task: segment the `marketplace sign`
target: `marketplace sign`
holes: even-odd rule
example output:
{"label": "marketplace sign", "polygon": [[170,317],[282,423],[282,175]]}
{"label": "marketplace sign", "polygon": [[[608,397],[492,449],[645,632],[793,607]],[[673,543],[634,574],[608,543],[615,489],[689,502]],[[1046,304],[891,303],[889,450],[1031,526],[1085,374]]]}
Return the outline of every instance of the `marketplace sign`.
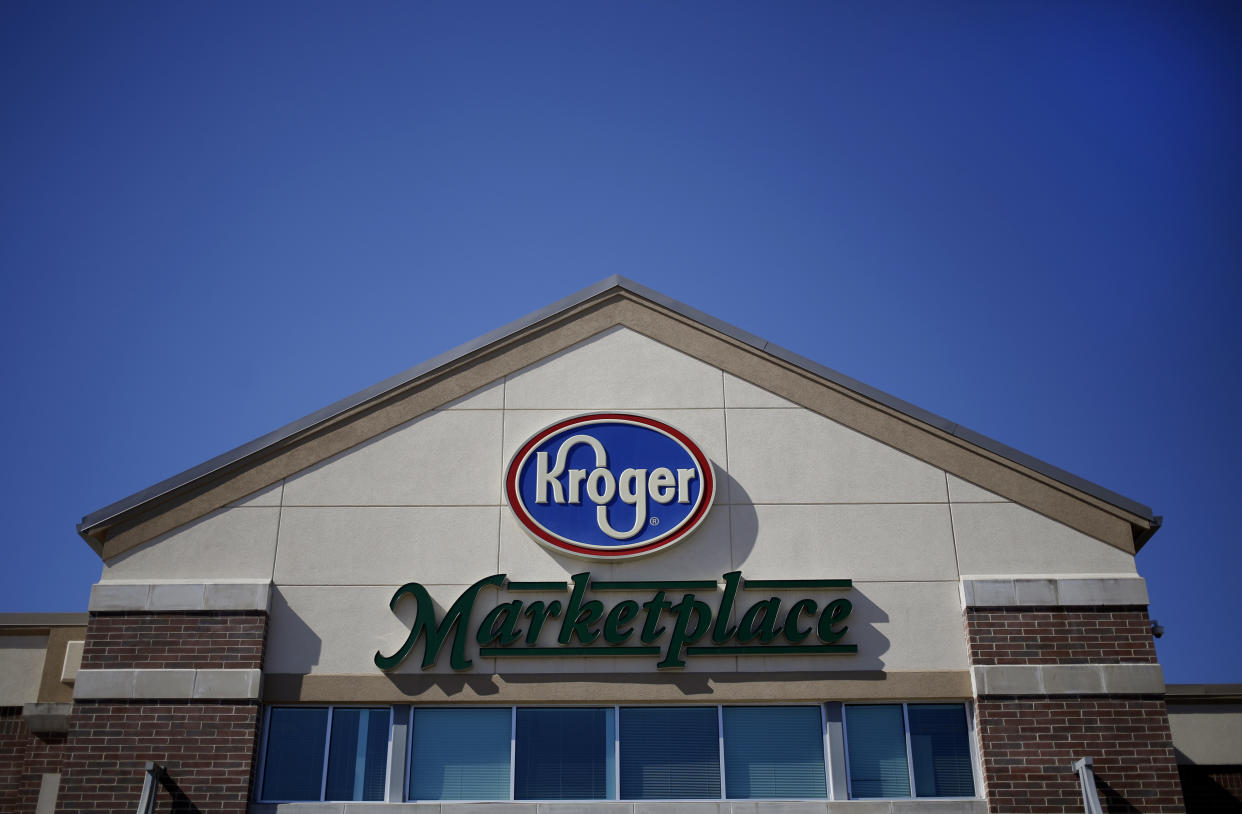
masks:
{"label": "marketplace sign", "polygon": [[[422,669],[432,668],[447,645],[452,669],[467,670],[473,663],[465,655],[471,634],[483,658],[547,656],[658,656],[658,669],[682,668],[690,656],[856,654],[858,645],[839,643],[850,628],[845,623],[854,606],[843,596],[820,605],[814,598],[788,599],[775,594],[796,590],[851,590],[852,580],[744,580],[739,570],[722,575],[723,587],[714,580],[599,582],[586,572],[572,576],[570,582],[510,582],[504,573],[483,578],[466,589],[440,618],[425,586],[411,581],[397,590],[388,604],[393,611],[409,596],[416,604],[416,616],[404,644],[391,655],[375,654],[375,664],[384,671],[395,670],[422,641]],[[490,606],[475,627],[480,593],[489,586],[512,593],[537,592],[546,596],[533,600],[515,599]],[[652,592],[643,602],[629,597],[606,605],[594,592]],[[700,592],[723,591],[717,610],[698,598]],[[558,625],[555,646],[539,646],[540,635]],[[768,595],[749,604],[738,594],[761,591]],[[729,623],[736,609],[740,614],[737,625]]]}

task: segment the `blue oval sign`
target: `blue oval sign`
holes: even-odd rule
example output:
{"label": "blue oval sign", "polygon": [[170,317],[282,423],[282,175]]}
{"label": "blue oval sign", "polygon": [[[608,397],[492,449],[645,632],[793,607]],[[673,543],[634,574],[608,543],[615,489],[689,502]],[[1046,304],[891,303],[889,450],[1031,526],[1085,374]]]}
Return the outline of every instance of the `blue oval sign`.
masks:
{"label": "blue oval sign", "polygon": [[715,483],[711,464],[698,446],[681,431],[654,419],[621,413],[599,413],[563,420],[534,435],[516,452],[506,472],[506,490],[510,505],[521,523],[538,541],[556,550],[592,559],[615,560],[644,555],[671,546],[694,530],[705,517],[713,499]]}

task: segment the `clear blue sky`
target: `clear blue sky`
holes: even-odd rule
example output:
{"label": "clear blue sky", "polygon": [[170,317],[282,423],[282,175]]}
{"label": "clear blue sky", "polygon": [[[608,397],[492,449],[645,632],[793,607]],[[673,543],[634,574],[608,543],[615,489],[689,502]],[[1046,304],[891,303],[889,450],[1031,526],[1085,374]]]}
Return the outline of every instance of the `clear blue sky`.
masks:
{"label": "clear blue sky", "polygon": [[617,272],[734,324],[1153,507],[1167,523],[1137,559],[1167,634],[1158,647],[1169,680],[1242,683],[1239,380],[1242,358],[1242,5],[1235,3],[667,3],[663,2],[323,3],[7,2],[0,6],[0,267],[3,273],[4,495],[9,551],[0,611],[82,611],[100,562],[73,530],[81,516]]}

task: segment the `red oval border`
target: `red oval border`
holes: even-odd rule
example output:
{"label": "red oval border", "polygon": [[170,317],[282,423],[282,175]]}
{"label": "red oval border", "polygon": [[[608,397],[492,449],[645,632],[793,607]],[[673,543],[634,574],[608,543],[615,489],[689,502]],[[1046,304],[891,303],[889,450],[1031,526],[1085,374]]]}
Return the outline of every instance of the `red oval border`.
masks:
{"label": "red oval border", "polygon": [[[506,470],[505,486],[510,508],[526,530],[542,543],[559,551],[590,559],[612,561],[641,556],[672,546],[693,532],[702,522],[714,501],[715,493],[715,476],[711,463],[699,446],[683,432],[662,422],[643,416],[620,413],[594,413],[574,417],[557,422],[532,436],[512,457]],[[650,427],[670,435],[685,447],[698,464],[703,474],[704,484],[703,500],[677,533],[640,547],[623,549],[614,553],[605,553],[600,549],[577,546],[549,534],[534,521],[517,495],[517,464],[523,460],[535,446],[551,435],[578,424],[603,422],[611,420],[625,421]]]}

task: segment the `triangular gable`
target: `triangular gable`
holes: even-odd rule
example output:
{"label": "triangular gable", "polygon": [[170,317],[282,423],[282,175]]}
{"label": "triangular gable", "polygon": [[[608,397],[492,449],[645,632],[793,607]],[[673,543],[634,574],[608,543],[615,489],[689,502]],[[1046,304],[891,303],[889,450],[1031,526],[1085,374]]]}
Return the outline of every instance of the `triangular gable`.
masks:
{"label": "triangular gable", "polygon": [[321,462],[617,326],[623,326],[754,385],[755,399],[779,398],[819,414],[921,460],[965,481],[1132,554],[1159,528],[1160,521],[1149,508],[821,366],[623,278],[613,277],[529,316],[83,518],[78,531],[106,560]]}

